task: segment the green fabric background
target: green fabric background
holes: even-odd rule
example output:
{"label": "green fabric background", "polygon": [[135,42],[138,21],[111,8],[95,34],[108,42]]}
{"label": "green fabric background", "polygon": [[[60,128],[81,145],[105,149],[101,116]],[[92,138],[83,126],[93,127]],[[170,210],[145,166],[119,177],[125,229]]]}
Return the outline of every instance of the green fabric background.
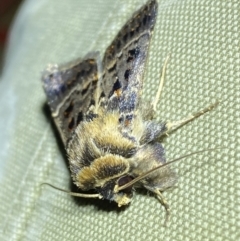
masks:
{"label": "green fabric background", "polygon": [[66,1],[48,0],[28,0],[23,3],[13,25],[0,83],[0,179],[1,183],[0,204],[0,240],[7,240],[162,240],[166,241],[181,240],[233,240],[240,240],[240,160],[239,156],[240,138],[240,41],[240,0],[231,1],[219,0],[159,0],[158,16],[150,51],[150,56],[145,76],[144,98],[152,99],[155,94],[158,86],[161,67],[167,55],[171,52],[171,58],[167,71],[167,76],[158,110],[158,119],[177,120],[204,107],[220,98],[223,102],[215,109],[171,134],[163,140],[168,159],[206,148],[220,146],[232,148],[213,151],[193,156],[175,164],[179,177],[178,186],[163,193],[171,206],[171,219],[167,228],[163,226],[165,215],[164,209],[154,197],[144,192],[136,192],[132,203],[128,208],[119,210],[115,205],[102,201],[76,199],[41,184],[47,182],[66,189],[71,189],[69,173],[62,148],[54,133],[54,129],[44,108],[45,96],[40,83],[41,71],[50,63],[64,63],[83,56],[92,51],[100,50],[102,54],[121,27],[140,6],[144,5],[144,0],[125,1],[101,0],[97,1],[71,0]]}

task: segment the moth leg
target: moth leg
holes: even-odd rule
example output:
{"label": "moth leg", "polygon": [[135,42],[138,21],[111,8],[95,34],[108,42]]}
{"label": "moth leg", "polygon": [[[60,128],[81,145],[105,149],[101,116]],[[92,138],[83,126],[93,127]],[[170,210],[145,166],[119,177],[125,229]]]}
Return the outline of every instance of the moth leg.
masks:
{"label": "moth leg", "polygon": [[153,107],[154,112],[156,112],[158,101],[159,101],[163,86],[165,78],[166,70],[167,65],[170,57],[170,55],[168,55],[165,60],[164,63],[161,74],[161,76],[158,89],[156,96],[151,104],[152,104],[152,109]]}
{"label": "moth leg", "polygon": [[172,122],[167,122],[166,125],[166,129],[164,134],[167,134],[180,127],[195,119],[209,111],[213,109],[213,108],[219,104],[219,101],[216,102],[201,110],[186,117],[181,120]]}
{"label": "moth leg", "polygon": [[163,195],[160,191],[159,189],[155,188],[151,188],[148,186],[146,186],[146,188],[155,194],[157,198],[164,207],[166,212],[165,223],[164,221],[164,226],[166,226],[169,220],[170,216],[170,207],[167,201]]}

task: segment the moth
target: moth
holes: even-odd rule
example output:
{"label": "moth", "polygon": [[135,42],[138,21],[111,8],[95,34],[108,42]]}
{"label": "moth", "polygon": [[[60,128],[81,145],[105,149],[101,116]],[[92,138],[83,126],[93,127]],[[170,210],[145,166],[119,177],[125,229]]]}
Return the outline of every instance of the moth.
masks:
{"label": "moth", "polygon": [[[130,20],[125,24],[107,49],[102,60],[99,53],[90,54],[85,58],[73,64],[65,66],[49,65],[42,77],[42,82],[54,120],[66,149],[72,178],[74,183],[79,189],[79,193],[68,192],[69,194],[80,197],[105,199],[116,202],[119,207],[130,203],[133,196],[133,190],[138,187],[146,189],[155,194],[166,210],[169,216],[169,206],[161,192],[173,186],[177,180],[176,173],[170,167],[166,161],[164,148],[158,140],[164,135],[212,109],[215,104],[208,107],[179,121],[168,122],[170,121],[155,122],[154,116],[161,91],[166,69],[167,59],[163,67],[159,88],[153,102],[149,103],[142,99],[142,94],[144,71],[147,59],[150,41],[156,20],[158,4],[156,0],[150,0],[134,14]],[[84,193],[84,191],[92,191],[92,194]]]}

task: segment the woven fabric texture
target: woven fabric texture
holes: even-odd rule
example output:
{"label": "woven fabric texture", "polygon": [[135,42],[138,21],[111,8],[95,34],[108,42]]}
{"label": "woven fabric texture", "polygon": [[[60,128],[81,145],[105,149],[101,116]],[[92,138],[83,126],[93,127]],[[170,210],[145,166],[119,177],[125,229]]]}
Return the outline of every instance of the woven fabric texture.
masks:
{"label": "woven fabric texture", "polygon": [[119,209],[113,204],[103,201],[77,199],[40,184],[45,181],[66,189],[71,189],[70,175],[63,147],[56,135],[45,104],[46,99],[40,81],[41,71],[50,63],[65,63],[84,56],[89,52],[99,50],[102,54],[126,21],[144,4],[145,0],[121,1],[102,0],[96,1],[72,0],[65,1],[25,0],[12,27],[4,66],[1,72],[0,91],[0,180],[1,184],[0,203],[0,240],[102,240],[163,240],[167,241],[180,240],[192,240],[196,241],[209,240],[240,240],[240,155],[240,112],[240,45],[239,0],[224,1],[220,0],[160,0],[157,21],[150,49],[150,54],[144,82],[144,98],[149,100],[155,97],[162,65],[166,57],[171,53],[171,57],[167,69],[167,75],[157,113],[159,120],[177,120],[197,111],[218,100],[222,100],[219,106],[210,112],[179,129],[163,140],[168,160],[194,151],[221,146],[231,149],[220,149],[192,156],[174,164],[180,180],[176,187],[163,193],[171,208],[171,218],[168,227],[164,227],[165,211],[155,197],[143,191],[137,191],[130,206],[124,209]]}

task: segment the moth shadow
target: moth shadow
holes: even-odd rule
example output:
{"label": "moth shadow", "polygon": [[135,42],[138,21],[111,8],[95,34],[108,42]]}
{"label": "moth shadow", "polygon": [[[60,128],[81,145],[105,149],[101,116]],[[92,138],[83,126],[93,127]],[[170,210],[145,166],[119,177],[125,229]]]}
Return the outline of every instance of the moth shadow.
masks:
{"label": "moth shadow", "polygon": [[[73,199],[76,204],[77,205],[82,207],[83,206],[89,206],[87,205],[95,206],[97,209],[102,210],[108,212],[118,212],[116,213],[122,212],[128,208],[129,206],[130,205],[119,207],[118,208],[117,203],[113,202],[108,201],[110,200],[103,200],[96,198],[84,198],[72,196]],[[81,192],[78,187],[71,182],[70,183],[70,190],[77,193]],[[83,192],[86,193],[92,194],[94,192],[92,191],[88,191],[90,192]]]}
{"label": "moth shadow", "polygon": [[70,171],[68,167],[69,166],[67,157],[65,148],[63,143],[61,139],[61,137],[58,131],[53,119],[51,115],[51,111],[47,103],[44,103],[43,108],[42,106],[42,110],[44,114],[44,115],[49,123],[50,123],[52,131],[53,131],[56,141],[58,150],[60,151],[62,156],[63,156],[66,166],[70,174]]}

